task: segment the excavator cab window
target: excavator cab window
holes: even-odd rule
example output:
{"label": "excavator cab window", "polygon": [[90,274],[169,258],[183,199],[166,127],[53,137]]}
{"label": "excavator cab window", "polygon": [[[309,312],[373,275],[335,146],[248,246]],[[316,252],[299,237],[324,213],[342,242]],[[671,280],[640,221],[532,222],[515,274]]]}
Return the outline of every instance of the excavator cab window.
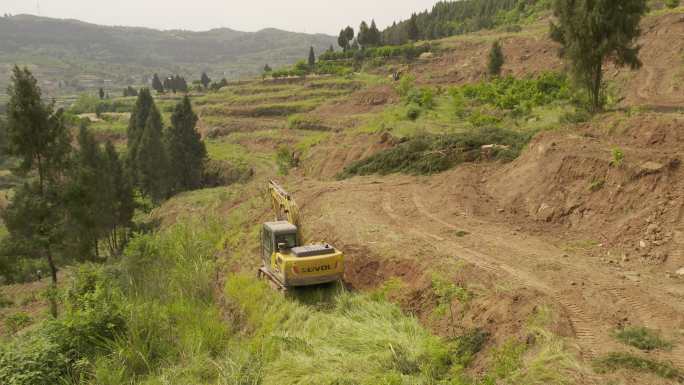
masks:
{"label": "excavator cab window", "polygon": [[262,254],[264,261],[270,261],[271,255],[274,251],[274,247],[272,243],[272,233],[267,228],[263,228],[261,232]]}
{"label": "excavator cab window", "polygon": [[297,246],[297,240],[296,233],[291,234],[280,234],[276,236],[276,245],[280,250],[284,250],[291,249]]}

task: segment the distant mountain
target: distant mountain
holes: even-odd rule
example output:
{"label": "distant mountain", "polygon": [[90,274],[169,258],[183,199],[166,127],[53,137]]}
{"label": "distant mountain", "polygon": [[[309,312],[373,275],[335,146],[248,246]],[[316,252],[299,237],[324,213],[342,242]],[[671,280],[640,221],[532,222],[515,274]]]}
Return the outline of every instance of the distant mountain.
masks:
{"label": "distant mountain", "polygon": [[273,67],[285,65],[307,57],[309,47],[313,45],[317,52],[322,52],[337,41],[335,37],[319,34],[294,33],[275,29],[266,29],[256,32],[242,32],[224,28],[201,32],[177,30],[162,31],[145,28],[100,26],[79,21],[47,18],[28,15],[0,17],[0,94],[5,91],[10,69],[13,64],[29,65],[41,80],[43,88],[51,94],[66,94],[103,86],[119,94],[119,88],[129,85],[140,85],[147,81],[150,75],[156,72],[161,75],[180,73],[189,81],[198,79],[202,71],[207,71],[210,77],[217,80],[223,77],[231,79],[258,74],[266,63]]}

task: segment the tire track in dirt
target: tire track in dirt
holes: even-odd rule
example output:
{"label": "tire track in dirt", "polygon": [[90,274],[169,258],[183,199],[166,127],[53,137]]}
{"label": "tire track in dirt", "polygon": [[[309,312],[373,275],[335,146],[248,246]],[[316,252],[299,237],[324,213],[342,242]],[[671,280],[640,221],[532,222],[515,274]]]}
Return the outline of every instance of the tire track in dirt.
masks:
{"label": "tire track in dirt", "polygon": [[[475,252],[457,244],[455,242],[447,241],[451,244],[455,244],[457,248],[477,255],[478,259],[463,258],[479,267],[487,266],[489,270],[507,273],[514,283],[524,287],[530,287],[538,290],[545,294],[549,295],[566,309],[581,348],[583,356],[589,359],[595,358],[597,354],[596,348],[597,344],[597,339],[592,331],[596,328],[590,321],[586,314],[581,308],[565,297],[527,274],[517,270],[509,266],[491,262],[491,258],[483,254]],[[421,214],[451,230],[459,230],[457,226],[445,221],[428,211],[420,200],[420,199],[414,192],[413,197],[413,203]]]}
{"label": "tire track in dirt", "polygon": [[[509,268],[498,266],[514,278],[515,282],[521,285],[537,289],[552,297],[567,310],[584,356],[591,359],[597,357],[597,338],[592,331],[600,328],[591,321],[591,319],[579,304],[564,296],[554,289],[540,283],[535,279],[523,279],[524,275]],[[671,320],[661,309],[668,306],[652,298],[648,304],[635,299],[627,293],[627,288],[614,285],[613,280],[592,277],[593,282],[604,287],[609,293],[628,304],[631,309],[636,310],[631,313],[637,314],[645,326],[657,326],[653,323],[666,324]],[[459,227],[440,218],[436,215],[427,210],[415,191],[412,195],[413,202],[420,213],[431,220],[451,230],[458,230]],[[684,369],[684,348],[679,345],[670,352],[659,352],[658,357],[663,360],[672,362],[675,366]],[[583,273],[570,264],[562,264],[564,271],[570,271],[581,276]],[[646,319],[640,315],[647,315]],[[483,263],[477,264],[480,268]]]}
{"label": "tire track in dirt", "polygon": [[[668,68],[653,66],[644,66],[643,69],[646,73],[646,78],[637,88],[635,93],[637,101],[641,103],[657,109],[659,107],[681,107],[684,103],[684,99],[680,96],[673,94],[674,90],[673,85],[674,79],[671,80],[666,88],[661,86],[666,83],[665,79]],[[668,95],[660,91],[666,89],[671,92]]]}
{"label": "tire track in dirt", "polygon": [[555,300],[567,311],[580,346],[582,354],[586,359],[594,359],[597,355],[597,340],[593,332],[594,327],[591,323],[582,309],[548,287],[524,273],[506,265],[502,265],[491,261],[490,257],[462,246],[457,243],[436,235],[417,230],[406,223],[392,208],[389,198],[386,194],[381,205],[384,211],[397,225],[408,229],[408,231],[418,236],[448,243],[450,249],[459,251],[459,257],[479,268],[499,276],[503,274],[507,276],[508,281],[523,287],[529,287],[551,296]]}

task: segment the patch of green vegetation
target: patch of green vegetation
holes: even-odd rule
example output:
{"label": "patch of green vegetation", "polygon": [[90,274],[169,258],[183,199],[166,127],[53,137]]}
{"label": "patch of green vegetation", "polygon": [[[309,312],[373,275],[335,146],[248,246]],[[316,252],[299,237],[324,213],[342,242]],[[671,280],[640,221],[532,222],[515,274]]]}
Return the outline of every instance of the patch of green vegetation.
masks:
{"label": "patch of green vegetation", "polygon": [[406,286],[404,282],[398,277],[391,277],[385,281],[377,288],[370,293],[370,297],[375,300],[382,301],[389,300],[390,296],[397,293]]}
{"label": "patch of green vegetation", "polygon": [[[415,319],[403,315],[399,308],[384,301],[377,301],[367,296],[342,292],[335,295],[329,308],[323,311],[314,309],[282,296],[275,296],[266,284],[246,275],[235,275],[228,278],[225,291],[227,299],[233,303],[239,311],[237,319],[250,327],[250,332],[244,336],[246,346],[254,346],[261,365],[258,378],[250,378],[251,382],[259,380],[264,384],[338,384],[342,383],[371,384],[393,383],[397,380],[412,384],[430,384],[446,378],[455,358],[448,344],[431,335],[421,327]],[[322,367],[327,370],[315,369]]]}
{"label": "patch of green vegetation", "polygon": [[482,145],[497,145],[491,148],[490,158],[508,161],[516,158],[532,137],[531,133],[521,133],[509,130],[497,128],[481,128],[461,133],[442,135],[422,135],[411,138],[392,148],[377,153],[369,157],[353,163],[347,167],[337,176],[341,179],[350,177],[355,175],[386,174],[399,172],[417,174],[429,174],[441,172],[464,162],[470,162],[479,160],[483,158]]}
{"label": "patch of green vegetation", "polygon": [[124,112],[131,112],[135,104],[136,98],[125,98],[101,99],[95,95],[83,94],[69,107],[69,112],[76,114],[93,113],[99,114],[107,112],[123,113]]}
{"label": "patch of green vegetation", "polygon": [[288,119],[288,128],[293,129],[308,130],[329,131],[330,129],[321,118],[311,116],[302,114],[297,114],[295,115],[291,115]]}
{"label": "patch of green vegetation", "polygon": [[615,352],[607,355],[595,361],[594,366],[595,370],[600,373],[610,373],[621,369],[625,369],[654,374],[665,379],[675,380],[684,384],[684,374],[679,370],[670,364],[636,356],[629,353]]}
{"label": "patch of green vegetation", "polygon": [[88,127],[95,133],[103,132],[106,133],[115,134],[122,137],[126,135],[128,127],[129,116],[126,114],[115,115],[111,114],[102,114],[99,121],[94,122],[90,123]]}
{"label": "patch of green vegetation", "polygon": [[296,150],[303,154],[305,154],[313,147],[331,137],[331,134],[327,132],[307,132],[306,135],[301,135],[303,136],[295,146]]}
{"label": "patch of green vegetation", "polygon": [[431,283],[432,289],[437,300],[437,305],[433,311],[432,316],[439,318],[450,315],[453,322],[455,318],[453,312],[452,303],[456,298],[466,309],[473,297],[473,294],[466,288],[459,286],[447,279],[438,275],[433,275]]}
{"label": "patch of green vegetation", "polygon": [[623,164],[625,156],[625,155],[622,149],[616,147],[611,150],[612,159],[610,163],[612,167],[619,167]]}
{"label": "patch of green vegetation", "polygon": [[673,346],[671,342],[664,339],[659,332],[645,327],[633,326],[614,331],[614,337],[625,344],[635,347],[642,350],[649,351],[657,349],[670,350]]}
{"label": "patch of green vegetation", "polygon": [[393,58],[400,57],[410,61],[425,52],[429,52],[431,48],[429,44],[416,45],[412,44],[403,45],[372,47],[365,49],[361,51],[353,50],[326,52],[319,56],[319,60],[324,62],[331,61],[350,61],[359,57],[365,60],[367,59],[382,58]]}
{"label": "patch of green vegetation", "polygon": [[293,114],[308,112],[314,109],[326,100],[323,98],[315,98],[305,100],[290,102],[267,104],[258,105],[250,107],[233,108],[225,105],[211,105],[205,106],[202,110],[203,114],[211,116],[224,116],[247,117],[257,118],[260,117],[286,117]]}
{"label": "patch of green vegetation", "polygon": [[278,170],[281,175],[288,175],[290,169],[298,166],[299,161],[294,150],[288,146],[280,146],[275,155],[275,160]]}
{"label": "patch of green vegetation", "polygon": [[5,326],[11,334],[15,334],[15,333],[29,325],[32,321],[31,317],[27,314],[23,312],[18,312],[13,314],[6,317],[4,321]]}
{"label": "patch of green vegetation", "polygon": [[534,107],[569,101],[573,97],[568,79],[562,74],[547,72],[535,78],[518,78],[510,77],[496,78],[476,84],[468,85],[452,88],[449,92],[458,108],[462,109],[461,114],[467,116],[467,105],[463,105],[466,100],[473,102],[477,105],[488,105],[515,116],[528,116]]}
{"label": "patch of green vegetation", "polygon": [[589,189],[592,192],[596,192],[602,190],[605,185],[605,180],[603,179],[594,179],[590,182]]}

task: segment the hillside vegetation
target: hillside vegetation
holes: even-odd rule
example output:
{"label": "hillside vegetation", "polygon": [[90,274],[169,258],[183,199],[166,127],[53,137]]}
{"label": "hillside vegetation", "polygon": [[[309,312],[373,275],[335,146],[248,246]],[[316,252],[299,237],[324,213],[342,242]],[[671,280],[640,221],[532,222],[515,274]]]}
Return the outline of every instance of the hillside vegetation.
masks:
{"label": "hillside vegetation", "polygon": [[223,29],[216,29],[204,32],[178,31],[161,31],[143,28],[101,26],[73,20],[52,19],[27,15],[0,18],[0,95],[5,92],[11,66],[15,64],[29,64],[41,80],[45,93],[59,95],[104,87],[112,94],[120,95],[120,90],[130,85],[148,85],[153,73],[166,74],[180,74],[189,79],[198,79],[204,70],[212,77],[218,79],[225,77],[231,79],[259,74],[266,63],[276,67],[291,63],[304,55],[311,45],[320,53],[334,43],[333,37],[320,34],[312,35],[267,29],[252,33]]}

